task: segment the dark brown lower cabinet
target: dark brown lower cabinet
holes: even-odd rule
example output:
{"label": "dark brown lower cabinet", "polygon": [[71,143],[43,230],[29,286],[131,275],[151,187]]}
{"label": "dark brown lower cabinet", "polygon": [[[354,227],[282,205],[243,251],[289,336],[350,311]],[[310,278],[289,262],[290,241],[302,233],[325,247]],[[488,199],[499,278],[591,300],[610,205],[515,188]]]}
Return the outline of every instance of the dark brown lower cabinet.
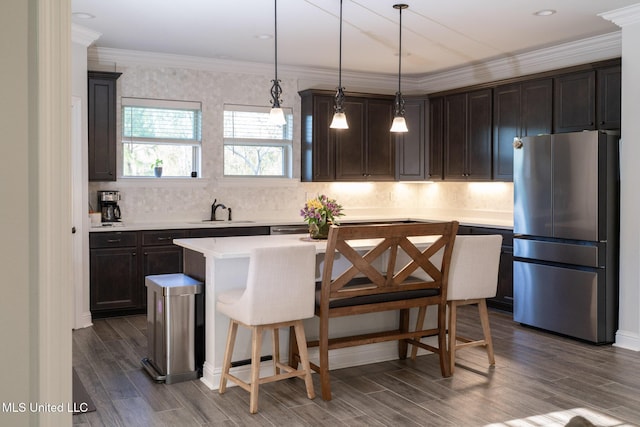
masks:
{"label": "dark brown lower cabinet", "polygon": [[460,226],[457,234],[474,235],[501,234],[503,237],[498,275],[498,279],[497,292],[495,297],[487,300],[488,306],[498,309],[511,312],[513,311],[513,234],[512,230],[501,229],[497,228],[468,226]]}
{"label": "dark brown lower cabinet", "polygon": [[269,234],[269,227],[234,227],[195,229],[129,231],[121,232],[98,232],[90,233],[90,309],[93,317],[97,318],[142,313],[146,312],[147,299],[146,295],[145,278],[148,275],[178,273],[183,272],[183,248],[172,243],[173,239],[192,237],[201,237]]}
{"label": "dark brown lower cabinet", "polygon": [[138,285],[138,247],[137,234],[133,232],[90,233],[90,309],[94,317],[100,317],[104,313],[119,313],[135,311],[141,308],[141,293]]}
{"label": "dark brown lower cabinet", "polygon": [[137,257],[136,248],[113,248],[109,249],[92,249],[90,257],[91,267],[91,290],[90,305],[92,313],[113,310],[135,309],[140,306],[140,298],[139,291],[135,285],[137,281]]}

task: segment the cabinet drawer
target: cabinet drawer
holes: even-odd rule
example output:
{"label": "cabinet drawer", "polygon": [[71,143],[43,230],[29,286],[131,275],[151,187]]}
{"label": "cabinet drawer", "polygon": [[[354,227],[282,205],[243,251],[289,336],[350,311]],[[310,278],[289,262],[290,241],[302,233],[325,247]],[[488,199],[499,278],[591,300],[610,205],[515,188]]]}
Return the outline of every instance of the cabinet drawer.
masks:
{"label": "cabinet drawer", "polygon": [[90,248],[103,248],[118,247],[137,246],[137,236],[136,232],[100,232],[98,233],[90,233]]}
{"label": "cabinet drawer", "polygon": [[159,230],[155,231],[146,231],[142,232],[142,245],[146,246],[165,245],[172,244],[173,239],[184,238],[188,237],[189,233],[188,230]]}

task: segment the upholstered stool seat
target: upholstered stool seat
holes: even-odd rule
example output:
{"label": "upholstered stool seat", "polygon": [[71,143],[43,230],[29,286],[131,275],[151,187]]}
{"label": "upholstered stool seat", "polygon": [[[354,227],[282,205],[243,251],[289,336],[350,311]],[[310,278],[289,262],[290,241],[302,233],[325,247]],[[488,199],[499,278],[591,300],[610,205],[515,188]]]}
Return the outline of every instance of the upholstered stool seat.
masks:
{"label": "upholstered stool seat", "polygon": [[[452,255],[447,297],[448,315],[448,349],[451,373],[454,372],[456,351],[471,346],[484,346],[487,352],[489,364],[494,366],[495,360],[489,322],[486,299],[496,296],[502,237],[501,235],[462,235],[456,237]],[[457,335],[457,308],[463,305],[477,305],[484,338],[475,340]],[[419,309],[416,329],[422,327],[426,311]],[[416,357],[418,348],[414,346],[412,350],[412,358]]]}
{"label": "upholstered stool seat", "polygon": [[[220,395],[226,391],[227,380],[230,380],[250,392],[250,413],[256,413],[258,409],[258,389],[261,384],[293,377],[302,377],[305,382],[307,395],[311,400],[315,397],[302,320],[314,316],[315,270],[315,245],[295,245],[297,246],[262,248],[254,249],[250,255],[249,268],[246,288],[227,291],[218,295],[216,307],[218,311],[230,317],[230,323],[219,389]],[[251,374],[250,382],[243,381],[230,372],[233,351],[238,325],[250,328],[252,336]],[[295,332],[300,358],[301,369],[295,369],[280,362],[279,339],[279,328],[290,327]],[[262,336],[265,330],[271,330],[273,334],[273,361],[274,375],[260,378],[260,367]]]}

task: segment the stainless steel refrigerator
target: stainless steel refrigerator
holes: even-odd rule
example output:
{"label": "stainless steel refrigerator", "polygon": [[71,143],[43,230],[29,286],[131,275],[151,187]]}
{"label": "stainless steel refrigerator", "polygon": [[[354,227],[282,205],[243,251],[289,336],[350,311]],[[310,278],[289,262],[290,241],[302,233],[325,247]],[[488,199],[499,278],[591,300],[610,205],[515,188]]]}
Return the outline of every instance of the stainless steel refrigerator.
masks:
{"label": "stainless steel refrigerator", "polygon": [[608,343],[614,341],[618,315],[619,197],[619,135],[611,132],[587,131],[522,138],[521,143],[514,142],[514,321],[595,343]]}

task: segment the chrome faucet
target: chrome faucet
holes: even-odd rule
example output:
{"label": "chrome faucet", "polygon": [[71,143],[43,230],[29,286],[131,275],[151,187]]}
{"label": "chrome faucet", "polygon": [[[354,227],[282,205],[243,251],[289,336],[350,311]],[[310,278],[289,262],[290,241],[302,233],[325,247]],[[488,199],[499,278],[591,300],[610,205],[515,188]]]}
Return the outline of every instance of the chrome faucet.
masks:
{"label": "chrome faucet", "polygon": [[216,221],[216,212],[218,208],[225,209],[229,210],[228,211],[228,219],[230,222],[231,218],[231,208],[227,208],[224,204],[220,203],[217,203],[217,199],[214,199],[213,203],[211,206],[211,216],[210,220],[212,221]]}

